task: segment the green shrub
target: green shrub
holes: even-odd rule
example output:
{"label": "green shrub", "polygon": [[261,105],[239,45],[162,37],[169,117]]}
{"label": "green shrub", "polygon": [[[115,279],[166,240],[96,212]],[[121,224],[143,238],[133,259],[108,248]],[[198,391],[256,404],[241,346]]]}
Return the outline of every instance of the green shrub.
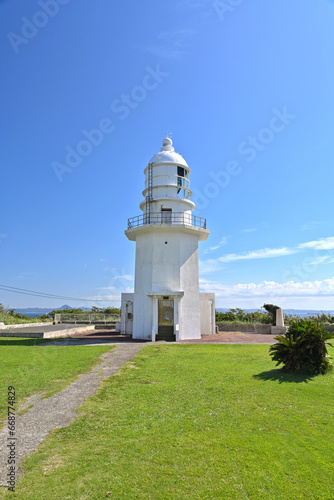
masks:
{"label": "green shrub", "polygon": [[283,370],[290,372],[299,372],[315,374],[325,373],[332,369],[332,365],[329,360],[326,345],[333,346],[327,342],[329,339],[334,338],[333,334],[328,332],[322,328],[322,326],[310,320],[297,320],[292,323],[285,335],[280,335],[274,338],[277,342],[268,349],[273,361],[277,361],[276,366],[283,364]]}
{"label": "green shrub", "polygon": [[251,312],[252,311],[246,311],[239,308],[232,308],[225,312],[220,312],[216,311],[216,323],[241,323],[264,324],[271,324],[271,316],[268,314],[260,310]]}
{"label": "green shrub", "polygon": [[334,317],[329,314],[327,314],[323,312],[322,312],[315,315],[310,315],[308,319],[309,319],[317,323],[322,323],[333,324],[334,322]]}

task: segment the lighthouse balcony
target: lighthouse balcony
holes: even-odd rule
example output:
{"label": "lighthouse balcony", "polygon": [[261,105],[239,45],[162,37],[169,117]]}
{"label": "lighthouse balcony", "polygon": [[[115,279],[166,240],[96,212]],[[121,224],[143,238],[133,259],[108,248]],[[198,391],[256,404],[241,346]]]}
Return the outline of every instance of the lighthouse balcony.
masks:
{"label": "lighthouse balcony", "polygon": [[149,225],[160,225],[191,226],[203,229],[206,229],[206,219],[198,216],[183,212],[161,211],[163,212],[155,212],[144,214],[134,217],[128,219],[128,230],[139,227]]}

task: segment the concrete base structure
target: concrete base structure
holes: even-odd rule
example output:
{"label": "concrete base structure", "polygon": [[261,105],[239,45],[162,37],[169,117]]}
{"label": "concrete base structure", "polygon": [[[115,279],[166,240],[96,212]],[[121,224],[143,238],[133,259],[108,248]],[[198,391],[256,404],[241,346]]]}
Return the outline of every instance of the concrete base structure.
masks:
{"label": "concrete base structure", "polygon": [[276,309],[276,327],[284,327],[284,317],[283,310],[281,308],[277,308],[279,309]]}
{"label": "concrete base structure", "polygon": [[289,327],[281,326],[272,326],[271,329],[271,333],[277,335],[283,335],[287,332],[288,328]]}
{"label": "concrete base structure", "polygon": [[79,326],[65,325],[52,325],[52,323],[45,323],[40,326],[40,324],[36,324],[25,325],[21,328],[1,330],[0,333],[0,337],[35,338],[49,339],[56,338],[70,337],[76,334],[85,332],[89,333],[95,331],[95,326],[93,325]]}
{"label": "concrete base structure", "polygon": [[128,311],[133,311],[133,305],[135,294],[125,293],[122,294],[121,316],[121,334],[126,334],[131,335],[135,338],[156,341],[159,309],[158,307],[159,301],[168,296],[174,303],[174,332],[176,341],[187,339],[192,340],[200,339],[202,335],[211,335],[215,334],[215,293],[199,293],[199,319],[200,331],[191,332],[184,323],[184,321],[180,322],[179,317],[179,313],[184,296],[184,292],[180,291],[178,292],[167,290],[161,290],[157,292],[149,292],[148,295],[150,307],[141,315],[146,316],[146,320],[148,324],[147,330],[137,331],[137,336],[133,336],[133,314]]}
{"label": "concrete base structure", "polygon": [[158,309],[159,301],[171,301],[168,319],[174,327],[174,334],[177,341],[182,339],[200,339],[201,335],[200,326],[200,308],[198,262],[198,241],[202,231],[207,236],[207,231],[196,228],[191,228],[163,225],[159,226],[153,225],[126,232],[130,239],[135,232],[136,242],[136,262],[135,289],[133,307],[133,316],[134,320],[132,335],[134,339],[154,340],[158,334],[159,316]]}
{"label": "concrete base structure", "polygon": [[0,330],[15,329],[26,328],[31,327],[35,327],[52,325],[54,323],[50,322],[43,322],[39,323],[31,323],[15,324],[5,325],[4,323],[0,323]]}
{"label": "concrete base structure", "polygon": [[230,323],[220,323],[216,326],[218,326],[218,332],[235,332],[252,333],[265,334],[280,335],[285,334],[289,327],[280,327],[269,325],[264,324]]}

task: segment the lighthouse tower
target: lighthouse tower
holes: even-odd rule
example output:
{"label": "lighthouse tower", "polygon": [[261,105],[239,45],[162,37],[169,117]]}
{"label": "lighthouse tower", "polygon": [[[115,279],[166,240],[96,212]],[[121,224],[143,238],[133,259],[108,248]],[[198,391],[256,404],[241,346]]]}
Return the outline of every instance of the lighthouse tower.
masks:
{"label": "lighthouse tower", "polygon": [[208,239],[209,232],[206,228],[206,219],[191,214],[196,205],[190,200],[191,194],[189,177],[191,172],[187,163],[182,156],[175,152],[171,138],[166,137],[159,153],[153,156],[145,170],[145,188],[142,194],[144,198],[140,205],[142,214],[128,220],[128,228],[125,232],[128,239],[136,242],[135,281],[134,294],[122,294],[122,331],[129,334],[131,329],[133,339],[160,340],[200,339],[204,324],[208,333],[214,333],[214,294],[199,294],[198,242]]}

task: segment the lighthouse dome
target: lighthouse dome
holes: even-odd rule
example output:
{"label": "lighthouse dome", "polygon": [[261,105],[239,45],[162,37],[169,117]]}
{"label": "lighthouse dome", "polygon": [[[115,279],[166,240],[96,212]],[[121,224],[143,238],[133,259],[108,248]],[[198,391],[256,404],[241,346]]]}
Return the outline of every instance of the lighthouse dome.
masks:
{"label": "lighthouse dome", "polygon": [[163,142],[162,148],[159,153],[155,154],[151,159],[149,163],[159,164],[162,163],[174,163],[180,166],[189,168],[187,163],[183,157],[179,154],[175,152],[171,138],[166,137]]}

